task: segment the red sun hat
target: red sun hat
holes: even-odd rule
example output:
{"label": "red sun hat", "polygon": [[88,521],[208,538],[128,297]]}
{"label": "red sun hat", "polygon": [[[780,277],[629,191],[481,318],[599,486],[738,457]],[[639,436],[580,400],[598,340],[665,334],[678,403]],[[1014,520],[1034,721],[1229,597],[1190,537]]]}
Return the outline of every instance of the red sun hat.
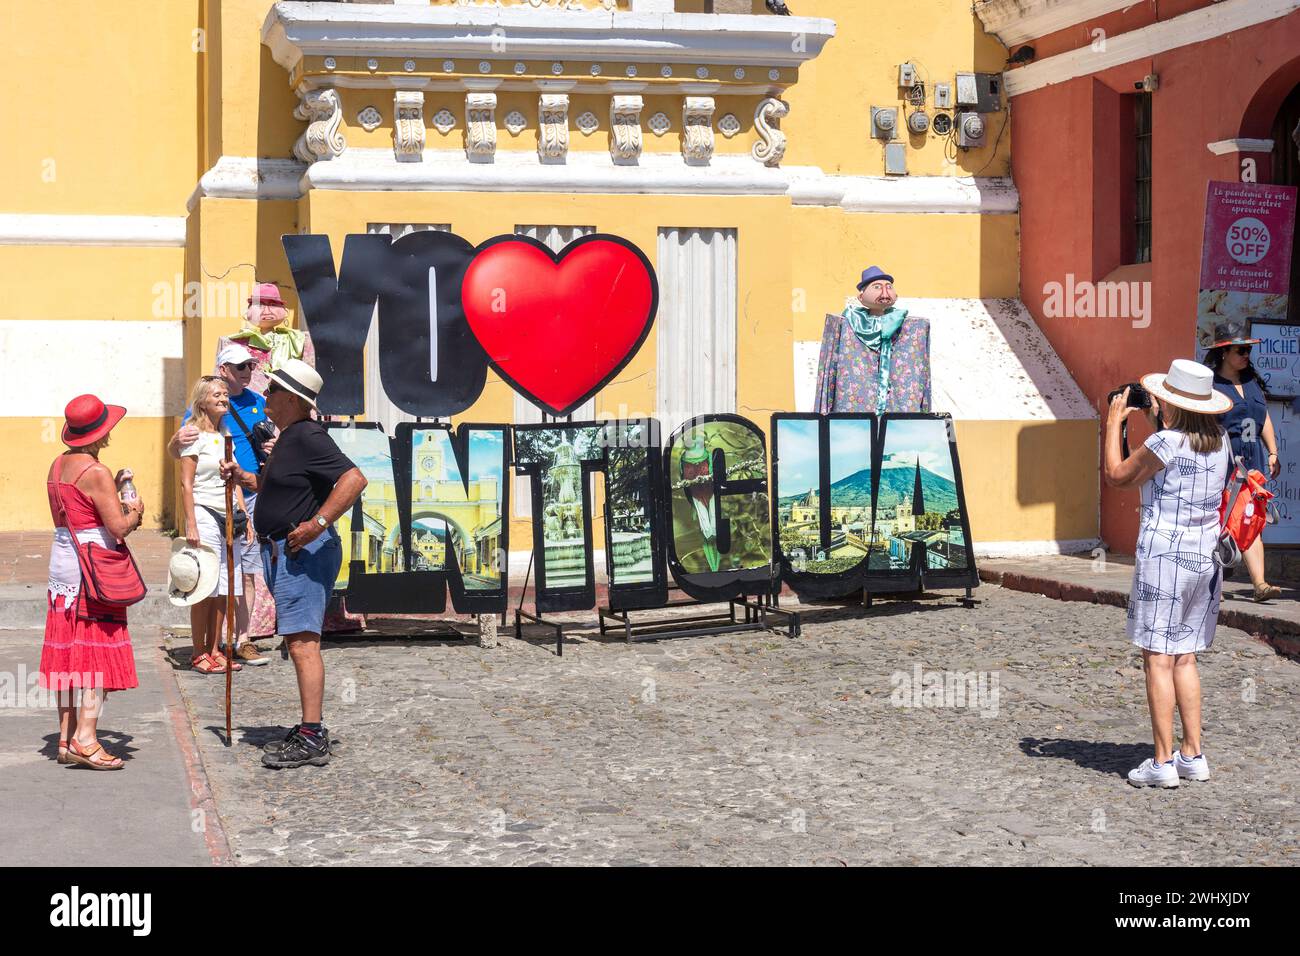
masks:
{"label": "red sun hat", "polygon": [[73,399],[65,406],[65,425],[62,435],[63,443],[70,447],[80,447],[91,444],[106,436],[126,414],[126,408],[119,406],[107,405],[94,395],[86,394]]}
{"label": "red sun hat", "polygon": [[256,302],[262,305],[269,305],[282,307],[286,306],[281,297],[278,286],[274,283],[259,283],[254,289],[248,300],[249,306]]}

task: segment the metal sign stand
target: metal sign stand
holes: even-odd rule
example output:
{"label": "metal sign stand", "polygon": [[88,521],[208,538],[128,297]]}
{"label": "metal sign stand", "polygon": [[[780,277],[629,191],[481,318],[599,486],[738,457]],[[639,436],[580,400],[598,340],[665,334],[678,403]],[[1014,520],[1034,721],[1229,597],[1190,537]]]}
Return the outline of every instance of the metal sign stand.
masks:
{"label": "metal sign stand", "polygon": [[[622,626],[626,643],[667,638],[784,629],[788,638],[801,637],[800,613],[781,609],[776,595],[761,595],[755,600],[744,598],[729,601],[727,611],[686,617],[662,617],[650,620],[632,621],[630,610],[615,610],[608,606],[598,608],[601,636],[608,634],[610,626],[606,621],[613,621]],[[657,611],[674,608],[712,606],[696,600],[669,603],[646,611]],[[779,624],[769,624],[767,618],[769,614],[785,619]],[[737,607],[743,608],[743,616],[738,618]]]}
{"label": "metal sign stand", "polygon": [[522,639],[522,621],[525,619],[532,623],[554,628],[555,635],[556,656],[563,656],[563,641],[562,624],[545,620],[538,614],[533,614],[523,610],[524,598],[528,588],[533,561],[533,557],[530,551],[530,558],[524,584],[515,613],[515,639]]}

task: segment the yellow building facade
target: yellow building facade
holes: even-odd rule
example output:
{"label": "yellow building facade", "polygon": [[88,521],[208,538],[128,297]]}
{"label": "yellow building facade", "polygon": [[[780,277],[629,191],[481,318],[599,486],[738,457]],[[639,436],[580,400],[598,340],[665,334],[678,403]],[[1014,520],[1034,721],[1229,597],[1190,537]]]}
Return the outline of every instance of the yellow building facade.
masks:
{"label": "yellow building facade", "polygon": [[[476,244],[504,232],[532,234],[555,247],[590,231],[615,233],[637,244],[656,266],[662,295],[656,327],[640,352],[584,411],[593,417],[656,416],[671,426],[693,413],[738,412],[767,430],[772,412],[808,410],[825,313],[839,313],[864,267],[878,263],[894,274],[903,305],[931,319],[935,410],[954,414],[976,551],[1025,554],[1086,545],[1097,538],[1097,417],[1018,301],[1018,196],[1008,170],[1012,127],[1005,99],[981,117],[985,135],[966,148],[933,125],[963,88],[957,74],[1000,72],[1007,54],[961,0],[918,0],[905,6],[802,0],[791,17],[770,16],[760,0],[739,14],[727,0],[560,0],[307,3],[260,0],[103,0],[51,25],[42,6],[0,0],[0,41],[11,76],[3,85],[7,148],[0,152],[0,331],[12,376],[0,388],[2,530],[45,527],[44,470],[57,451],[63,404],[85,390],[130,409],[104,460],[134,469],[154,528],[175,522],[174,467],[162,452],[195,377],[212,370],[218,337],[239,329],[244,299],[255,280],[277,282],[296,313],[297,300],[279,237],[287,233],[327,234],[338,263],[347,234],[446,228]],[[492,372],[481,399],[458,419],[483,423],[538,420]],[[509,543],[513,555],[531,547],[530,525],[513,478]],[[367,415],[392,432],[394,410],[377,399]],[[894,110],[893,139],[883,139],[875,115]],[[918,111],[930,128],[910,132]]]}

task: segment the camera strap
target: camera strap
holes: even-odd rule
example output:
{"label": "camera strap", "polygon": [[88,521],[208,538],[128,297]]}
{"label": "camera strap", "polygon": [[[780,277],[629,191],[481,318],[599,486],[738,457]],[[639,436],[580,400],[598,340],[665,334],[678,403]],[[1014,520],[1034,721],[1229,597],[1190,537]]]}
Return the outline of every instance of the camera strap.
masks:
{"label": "camera strap", "polygon": [[259,466],[265,464],[266,456],[254,440],[250,431],[246,424],[236,409],[232,400],[228,404],[230,414],[244,435],[258,462]]}

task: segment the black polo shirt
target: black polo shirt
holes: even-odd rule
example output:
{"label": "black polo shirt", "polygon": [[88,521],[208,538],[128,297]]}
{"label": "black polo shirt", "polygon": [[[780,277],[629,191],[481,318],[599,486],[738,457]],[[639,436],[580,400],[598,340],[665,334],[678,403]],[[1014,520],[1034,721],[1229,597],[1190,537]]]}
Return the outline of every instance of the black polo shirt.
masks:
{"label": "black polo shirt", "polygon": [[262,469],[254,513],[255,530],[260,536],[282,539],[297,525],[314,517],[327,499],[340,476],[356,466],[342,453],[321,423],[307,418],[284,428]]}

